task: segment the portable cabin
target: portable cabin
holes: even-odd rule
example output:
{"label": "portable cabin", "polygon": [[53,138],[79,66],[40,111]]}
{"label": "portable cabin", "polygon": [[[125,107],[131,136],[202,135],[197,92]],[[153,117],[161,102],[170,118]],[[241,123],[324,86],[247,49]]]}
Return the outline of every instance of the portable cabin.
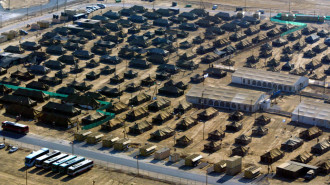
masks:
{"label": "portable cabin", "polygon": [[119,140],[119,137],[114,136],[110,135],[111,136],[108,136],[104,138],[103,137],[102,143],[102,147],[106,147],[109,148],[113,147],[114,143]]}
{"label": "portable cabin", "polygon": [[223,159],[223,161],[221,161],[217,163],[214,164],[214,171],[218,173],[222,173],[226,171],[226,163]]}
{"label": "portable cabin", "polygon": [[95,144],[101,141],[104,136],[103,134],[93,133],[95,134],[91,134],[87,136],[86,141],[88,144]]}
{"label": "portable cabin", "polygon": [[186,166],[195,167],[200,163],[200,161],[203,157],[201,155],[197,154],[193,154],[185,158],[185,164]]}
{"label": "portable cabin", "polygon": [[244,177],[250,179],[252,179],[256,177],[260,174],[261,168],[262,167],[253,166],[252,166],[248,167],[248,168],[244,170]]}
{"label": "portable cabin", "polygon": [[181,158],[179,153],[172,153],[171,155],[170,153],[169,160],[169,161],[173,163],[178,162]]}
{"label": "portable cabin", "polygon": [[141,157],[142,156],[149,156],[155,152],[156,152],[156,150],[157,146],[155,145],[149,144],[147,144],[143,146],[139,149]]}
{"label": "portable cabin", "polygon": [[93,133],[90,131],[82,130],[74,134],[74,136],[75,140],[80,141],[84,141],[87,137],[89,135]]}
{"label": "portable cabin", "polygon": [[155,152],[154,157],[155,160],[163,160],[169,157],[171,153],[169,152],[171,151],[170,148],[165,148],[167,147],[163,148]]}
{"label": "portable cabin", "polygon": [[119,151],[123,151],[128,149],[130,145],[131,141],[131,140],[124,138],[122,139],[118,139],[120,140],[115,141],[114,145],[113,145],[115,150]]}

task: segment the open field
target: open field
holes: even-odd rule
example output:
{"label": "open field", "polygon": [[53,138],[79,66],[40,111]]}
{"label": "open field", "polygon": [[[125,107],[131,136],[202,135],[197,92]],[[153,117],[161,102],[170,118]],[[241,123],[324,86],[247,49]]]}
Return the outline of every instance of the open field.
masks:
{"label": "open field", "polygon": [[[155,144],[159,149],[163,147],[168,147],[185,155],[193,153],[199,153],[204,157],[203,161],[206,161],[211,164],[227,158],[231,155],[231,149],[238,145],[234,144],[235,138],[242,134],[251,135],[251,131],[254,123],[254,118],[264,114],[272,119],[271,123],[266,126],[270,131],[265,137],[253,137],[252,141],[249,145],[250,151],[243,161],[245,167],[252,164],[256,164],[262,167],[262,172],[267,174],[267,166],[259,163],[260,159],[260,155],[274,148],[278,148],[285,141],[291,137],[297,136],[299,132],[309,127],[303,125],[297,125],[291,122],[290,118],[277,115],[258,112],[252,115],[247,113],[242,121],[243,125],[243,129],[235,133],[226,132],[226,136],[222,141],[222,147],[219,151],[210,154],[203,152],[203,147],[207,142],[207,134],[216,129],[220,129],[224,130],[226,125],[230,123],[228,119],[230,111],[219,109],[219,114],[214,118],[206,122],[202,122],[186,131],[177,130],[175,138],[185,135],[189,136],[195,141],[186,148],[174,148],[174,136],[159,142],[150,141],[150,134],[160,128],[168,126],[174,129],[177,123],[184,117],[191,116],[195,118],[203,109],[194,108],[181,116],[177,116],[160,126],[154,126],[153,129],[137,136],[133,135],[128,135],[132,142],[141,145],[148,142]],[[85,79],[87,73],[94,71],[98,71],[108,65],[102,63],[96,68],[86,68],[85,65],[88,60],[81,60],[78,65],[84,67],[84,71],[77,74],[69,74],[68,78],[64,79],[62,84],[51,87],[49,91],[54,92],[61,87],[74,80],[80,82],[85,81],[89,84],[93,84],[93,88],[89,91],[96,91],[105,86],[121,88],[125,88],[129,84],[133,82],[138,83],[143,79],[149,76],[155,77],[157,65],[153,65],[150,69],[145,70],[137,69],[133,69],[139,73],[137,79],[127,80],[119,85],[110,85],[109,80],[115,74],[107,75],[102,75],[98,80],[90,81]],[[20,122],[30,126],[30,132],[41,136],[67,140],[73,140],[72,134],[76,131],[76,128],[70,129],[60,129],[41,123],[36,120],[28,120],[23,118]],[[172,80],[188,83],[193,75],[202,73],[210,65],[200,63],[198,69],[192,71],[186,70],[172,76]],[[277,104],[282,110],[290,112],[299,104],[300,97],[296,94],[277,99]],[[309,44],[301,51],[295,51],[291,62],[295,64],[295,68],[302,67],[312,59],[303,58],[303,52],[304,52],[323,42],[324,38],[313,44]],[[220,79],[212,78],[207,78],[203,84],[206,86],[230,86],[236,89],[242,89],[247,87],[230,84],[231,80],[231,73],[228,73],[226,77]],[[232,59],[235,63],[234,68],[245,66],[246,62],[246,58],[254,54],[258,57],[260,46],[238,53]],[[304,151],[309,151],[311,146],[315,145],[317,141],[315,139],[306,143],[301,147],[293,152],[285,154],[285,157],[275,163],[271,167],[274,172],[276,166],[293,158]],[[165,81],[156,81],[158,82],[150,87],[145,87],[140,91],[133,93],[125,93],[120,97],[120,101],[127,103],[130,98],[142,92],[153,95],[156,90],[163,85]],[[270,59],[274,57],[279,61],[283,47],[274,47],[272,57],[265,59],[261,59],[256,68],[267,70],[266,62]],[[110,132],[104,132],[99,125],[90,131],[102,133],[107,136],[112,135],[124,138],[123,127]],[[193,47],[187,50],[179,49],[178,53],[174,52],[169,57],[169,64],[174,64],[178,60],[178,56],[189,51],[195,52],[199,45],[193,45]],[[198,31],[190,32],[189,37],[184,39],[179,39],[178,44],[184,41],[191,42],[194,37],[201,35],[206,31],[201,27]],[[109,179],[101,169],[95,168],[87,174],[99,172],[92,175],[98,183],[102,178]],[[130,61],[125,59],[120,64],[110,67],[116,67],[116,74],[124,73],[127,69],[126,65]],[[321,156],[316,156],[309,164],[314,165],[329,158],[329,152]],[[185,99],[185,95],[177,98],[171,97],[167,97],[171,102],[171,108],[176,107],[180,101]],[[10,68],[5,76],[9,77],[10,74],[18,70],[23,71],[27,71],[23,65],[19,65]],[[6,114],[4,108],[1,112],[1,120],[15,120],[15,115]],[[32,41],[36,41],[42,37],[35,32],[32,32],[32,37],[27,36],[22,42],[27,40]],[[121,48],[127,44],[124,40],[124,43],[118,44],[112,51],[111,56],[116,56]],[[326,183],[327,177],[318,177],[309,183],[318,184]],[[306,91],[322,93],[323,88],[310,86],[305,89]],[[87,179],[87,175],[82,176],[69,181],[69,182],[80,183]],[[315,73],[321,74],[324,70],[329,68],[329,64],[323,64],[320,68],[316,69]],[[91,40],[85,45],[85,49],[89,50],[100,37],[99,35],[97,39]],[[326,50],[313,58],[319,60],[326,54],[330,52],[329,48]],[[319,139],[322,141],[330,137],[329,130],[324,130],[324,134]],[[1,49],[7,48],[5,46],[19,44],[20,41],[16,40],[15,41],[1,45]],[[223,35],[217,36],[216,39],[227,38],[234,32],[227,32]],[[80,119],[93,111],[84,110],[78,117]],[[141,35],[148,31],[154,32],[159,27],[155,27],[145,31],[143,30],[137,35]],[[150,113],[149,116],[138,121],[149,120],[158,113]],[[278,180],[268,179],[270,184],[277,184],[283,182]],[[46,177],[51,181],[45,181],[45,183],[56,183],[60,181],[55,179]],[[41,112],[42,106],[46,103],[40,103],[34,108]],[[12,155],[19,155],[24,156],[28,152],[20,151]],[[33,175],[40,172],[36,172],[32,175],[37,180],[45,175]],[[134,122],[125,122],[126,129],[134,124]],[[203,55],[199,55],[194,59],[198,64]],[[62,25],[57,25],[52,28],[41,31],[44,33]],[[150,101],[135,107],[134,109],[148,105]],[[53,70],[46,76],[53,76],[57,71]],[[64,70],[68,71],[73,66],[66,65]],[[21,180],[24,182],[24,173],[20,171]],[[128,111],[115,116],[124,117]],[[52,55],[50,59],[56,60],[58,56]],[[260,91],[267,92],[265,90],[253,89],[256,93]],[[298,41],[294,41],[285,46],[291,46]],[[57,102],[61,100],[52,98],[50,101]],[[293,183],[302,183],[302,179],[299,179]],[[204,41],[211,44],[215,39]],[[286,62],[281,62],[279,67],[280,69]],[[108,98],[107,101],[113,100],[115,102],[119,100]],[[326,88],[325,93],[329,94],[330,90]],[[94,59],[98,60],[100,56],[96,55]],[[329,75],[325,81],[330,82]],[[25,81],[22,85],[29,83],[31,81]],[[42,47],[42,51],[46,51],[46,47]],[[69,51],[65,54],[70,55],[72,51]],[[312,99],[303,96],[302,99]],[[238,42],[233,42],[234,47]],[[165,96],[157,95],[157,98]],[[20,165],[16,162],[19,170]],[[25,54],[31,53],[28,50]],[[277,29],[281,26],[277,24]],[[125,27],[123,31],[128,31]],[[289,73],[287,72],[281,71],[281,73]],[[260,34],[267,32],[261,31]],[[261,24],[267,21],[263,20]],[[140,180],[135,182],[139,184]],[[1,169],[2,173],[6,172]],[[203,139],[203,132],[205,136]],[[7,174],[0,176],[3,177]]]}
{"label": "open field", "polygon": [[47,3],[50,0],[0,0],[0,2],[1,6],[5,9],[18,9],[23,8],[30,7]]}
{"label": "open field", "polygon": [[[126,174],[99,166],[95,166],[87,172],[76,177],[70,177],[66,175],[61,175],[33,167],[27,170],[28,178],[28,184],[40,185],[59,184],[92,184],[95,180],[95,184],[110,185],[137,185],[142,184],[149,185],[156,184],[165,185],[165,183],[141,178]],[[24,165],[24,160],[25,156],[29,154],[31,150],[25,149],[19,149],[16,153],[10,154],[4,149],[0,149],[0,163],[1,167],[0,172],[1,184],[13,185],[20,184],[25,184],[26,180],[26,173]]]}

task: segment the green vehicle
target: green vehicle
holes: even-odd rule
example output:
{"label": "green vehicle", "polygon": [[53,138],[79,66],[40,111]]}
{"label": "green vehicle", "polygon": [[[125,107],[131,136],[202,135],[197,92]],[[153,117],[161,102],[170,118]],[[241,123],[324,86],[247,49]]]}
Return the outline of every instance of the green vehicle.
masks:
{"label": "green vehicle", "polygon": [[73,165],[81,162],[85,160],[85,158],[83,157],[78,157],[74,159],[66,162],[60,165],[59,168],[59,173],[64,174],[68,173],[67,172],[67,170],[70,166],[74,166]]}
{"label": "green vehicle", "polygon": [[58,172],[59,170],[59,166],[64,163],[76,158],[78,156],[70,155],[66,157],[61,159],[62,160],[59,160],[53,163],[51,166],[53,172]]}

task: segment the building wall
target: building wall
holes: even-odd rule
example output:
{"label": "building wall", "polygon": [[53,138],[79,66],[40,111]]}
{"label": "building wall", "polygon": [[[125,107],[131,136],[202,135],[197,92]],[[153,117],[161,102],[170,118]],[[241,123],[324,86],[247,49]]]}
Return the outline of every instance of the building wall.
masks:
{"label": "building wall", "polygon": [[287,92],[295,92],[300,90],[308,85],[308,78],[304,77],[300,78],[294,85],[290,86],[268,82],[260,81],[251,79],[247,79],[240,77],[232,76],[232,83],[234,83],[246,85],[251,86],[268,89],[272,89],[279,90]]}
{"label": "building wall", "polygon": [[[304,116],[296,114],[297,113],[292,113],[292,117],[291,119],[292,121],[306,124],[311,125],[327,128],[330,128],[330,122],[326,120],[322,120],[311,117]],[[298,121],[298,116],[299,118],[299,119]]]}
{"label": "building wall", "polygon": [[[254,112],[260,109],[260,104],[258,103],[252,105],[252,111],[251,108],[251,104],[239,104],[230,102],[226,102],[218,100],[214,100],[205,98],[200,98],[196,97],[186,96],[187,103],[188,102],[198,105],[202,105],[209,106],[217,108],[222,108],[234,110],[238,110],[248,112]],[[257,102],[262,101],[260,100],[264,98],[262,95]]]}

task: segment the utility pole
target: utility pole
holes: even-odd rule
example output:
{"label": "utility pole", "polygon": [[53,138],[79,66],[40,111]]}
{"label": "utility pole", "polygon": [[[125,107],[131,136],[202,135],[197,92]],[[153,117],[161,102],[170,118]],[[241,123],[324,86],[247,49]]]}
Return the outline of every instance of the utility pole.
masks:
{"label": "utility pole", "polygon": [[57,12],[59,9],[58,0],[57,1],[57,5],[56,3],[57,8]]}
{"label": "utility pole", "polygon": [[245,1],[245,13],[247,10],[247,4],[246,0]]}
{"label": "utility pole", "polygon": [[137,172],[139,176],[139,168],[138,155],[136,156],[137,162]]}
{"label": "utility pole", "polygon": [[42,11],[42,4],[40,4],[40,6],[41,16],[43,14]]}
{"label": "utility pole", "polygon": [[28,12],[29,6],[28,8],[27,6],[27,15],[26,16],[28,21],[28,15],[29,17]]}
{"label": "utility pole", "polygon": [[27,181],[27,173],[28,175],[27,171],[28,167],[26,166],[25,165],[26,171],[26,185],[28,184]]}
{"label": "utility pole", "polygon": [[205,120],[203,123],[203,141],[205,138]]}
{"label": "utility pole", "polygon": [[206,185],[208,184],[208,179],[207,170],[206,173]]}
{"label": "utility pole", "polygon": [[2,28],[2,15],[0,15],[0,28]]}
{"label": "utility pole", "polygon": [[71,142],[72,148],[72,156],[74,153],[74,142],[73,141]]}

